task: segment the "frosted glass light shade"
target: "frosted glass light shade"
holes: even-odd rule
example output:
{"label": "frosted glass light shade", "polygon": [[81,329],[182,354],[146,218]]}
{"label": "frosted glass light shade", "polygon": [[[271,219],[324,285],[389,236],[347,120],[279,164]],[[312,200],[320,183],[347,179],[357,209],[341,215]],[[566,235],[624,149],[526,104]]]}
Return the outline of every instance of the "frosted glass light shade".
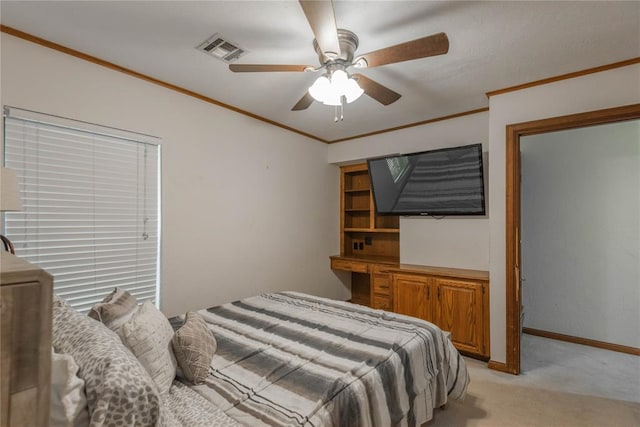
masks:
{"label": "frosted glass light shade", "polygon": [[338,106],[342,104],[342,96],[345,96],[347,103],[351,103],[361,96],[364,90],[360,88],[356,81],[348,76],[346,72],[342,70],[334,70],[330,77],[324,75],[318,78],[308,90],[309,94],[316,100],[326,105]]}
{"label": "frosted glass light shade", "polygon": [[364,92],[364,91],[358,84],[354,79],[348,79],[345,89],[345,95],[347,103],[351,103],[360,97]]}
{"label": "frosted glass light shade", "polygon": [[309,94],[316,100],[320,102],[324,102],[324,99],[330,95],[331,89],[331,85],[329,80],[326,76],[322,76],[318,78],[308,90]]}

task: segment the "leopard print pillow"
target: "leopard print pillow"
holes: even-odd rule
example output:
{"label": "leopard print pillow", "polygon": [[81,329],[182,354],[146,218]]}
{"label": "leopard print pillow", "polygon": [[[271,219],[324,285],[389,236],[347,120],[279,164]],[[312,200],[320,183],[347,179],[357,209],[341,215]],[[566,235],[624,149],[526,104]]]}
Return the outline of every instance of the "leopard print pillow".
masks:
{"label": "leopard print pillow", "polygon": [[78,375],[85,381],[86,394],[91,426],[161,426],[162,402],[155,384],[141,364],[123,344],[118,336],[101,323],[76,311],[59,298],[54,296],[53,311],[53,345],[56,351],[71,355],[79,367]]}

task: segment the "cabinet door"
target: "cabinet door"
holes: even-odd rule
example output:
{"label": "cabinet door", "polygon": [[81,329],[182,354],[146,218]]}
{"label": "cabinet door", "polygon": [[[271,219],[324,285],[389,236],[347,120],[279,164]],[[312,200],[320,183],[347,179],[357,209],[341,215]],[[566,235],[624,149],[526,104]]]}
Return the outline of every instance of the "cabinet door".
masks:
{"label": "cabinet door", "polygon": [[443,330],[451,332],[451,340],[458,349],[482,355],[485,351],[484,344],[484,336],[482,283],[455,279],[444,279],[436,278],[435,283],[437,295],[436,323]]}
{"label": "cabinet door", "polygon": [[431,281],[428,277],[416,275],[402,274],[392,274],[393,300],[393,304],[394,312],[419,318],[429,321],[433,321],[432,299],[433,295]]}

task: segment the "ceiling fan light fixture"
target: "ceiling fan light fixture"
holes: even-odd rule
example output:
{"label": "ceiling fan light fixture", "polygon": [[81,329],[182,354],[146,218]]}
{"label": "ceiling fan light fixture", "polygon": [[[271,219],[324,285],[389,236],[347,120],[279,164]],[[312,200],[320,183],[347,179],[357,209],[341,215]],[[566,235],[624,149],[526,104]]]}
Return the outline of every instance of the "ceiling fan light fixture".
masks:
{"label": "ceiling fan light fixture", "polygon": [[342,96],[346,98],[347,103],[351,103],[361,96],[364,91],[353,78],[351,78],[344,70],[338,69],[331,72],[329,78],[325,75],[319,77],[308,90],[309,94],[317,101],[327,105],[337,106],[342,104]]}

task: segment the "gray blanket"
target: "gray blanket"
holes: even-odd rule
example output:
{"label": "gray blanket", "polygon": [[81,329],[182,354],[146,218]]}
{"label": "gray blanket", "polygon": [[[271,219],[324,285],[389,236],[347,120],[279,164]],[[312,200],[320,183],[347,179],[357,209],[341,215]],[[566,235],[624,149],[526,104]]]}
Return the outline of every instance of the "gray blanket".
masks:
{"label": "gray blanket", "polygon": [[262,295],[200,311],[215,336],[218,346],[207,382],[192,388],[237,421],[249,426],[419,426],[433,417],[433,408],[446,404],[448,398],[463,399],[469,379],[464,361],[442,331],[433,324],[410,317],[298,293],[288,292]]}

